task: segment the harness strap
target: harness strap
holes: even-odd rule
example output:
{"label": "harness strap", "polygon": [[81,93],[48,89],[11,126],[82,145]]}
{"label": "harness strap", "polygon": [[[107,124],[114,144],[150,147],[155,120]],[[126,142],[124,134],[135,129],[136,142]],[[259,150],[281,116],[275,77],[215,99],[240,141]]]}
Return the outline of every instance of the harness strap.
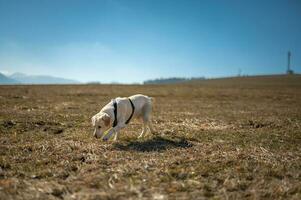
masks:
{"label": "harness strap", "polygon": [[114,116],[113,128],[114,127],[117,125],[117,103],[115,99],[113,99],[114,113],[115,118]]}
{"label": "harness strap", "polygon": [[126,122],[127,125],[130,121],[134,113],[135,109],[134,105],[130,98],[127,99],[129,100],[132,107],[132,112],[129,118]]}
{"label": "harness strap", "polygon": [[[115,99],[113,99],[114,113],[115,118],[114,116],[114,118],[113,127],[117,126],[118,121],[117,120],[117,103]],[[129,97],[128,99],[130,103],[132,108],[132,112],[129,118],[126,122],[126,124],[128,124],[133,116],[135,109],[135,107],[133,103]]]}

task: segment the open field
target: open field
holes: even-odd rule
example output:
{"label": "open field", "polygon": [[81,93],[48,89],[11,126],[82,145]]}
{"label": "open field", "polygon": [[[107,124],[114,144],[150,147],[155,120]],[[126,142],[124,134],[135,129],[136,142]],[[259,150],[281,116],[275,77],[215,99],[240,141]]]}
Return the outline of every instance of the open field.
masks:
{"label": "open field", "polygon": [[[115,85],[17,86],[0,86],[0,199],[205,199],[209,198],[220,199],[301,199],[301,76],[277,76],[275,77],[254,77],[200,81],[175,85],[135,85],[131,86]],[[153,135],[149,134],[144,139],[136,140],[141,128],[139,121],[133,121],[121,133],[117,142],[103,142],[92,137],[92,131],[90,119],[104,105],[116,96],[128,96],[137,93],[142,93],[156,98],[153,114],[153,122],[157,133]]]}

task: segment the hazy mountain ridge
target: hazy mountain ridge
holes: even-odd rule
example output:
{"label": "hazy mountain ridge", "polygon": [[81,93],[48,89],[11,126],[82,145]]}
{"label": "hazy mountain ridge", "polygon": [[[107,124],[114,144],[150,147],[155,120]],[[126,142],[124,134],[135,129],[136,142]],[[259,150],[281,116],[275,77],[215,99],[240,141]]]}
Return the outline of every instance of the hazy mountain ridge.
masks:
{"label": "hazy mountain ridge", "polygon": [[77,84],[81,82],[75,80],[62,78],[45,75],[29,75],[21,73],[15,73],[11,75],[7,76],[4,76],[6,75],[0,73],[0,84]]}
{"label": "hazy mountain ridge", "polygon": [[0,74],[0,84],[17,84],[20,83],[16,80],[8,77],[1,73]]}
{"label": "hazy mountain ridge", "polygon": [[15,73],[9,76],[9,77],[20,82],[20,83],[27,84],[73,84],[80,83],[79,81],[68,79],[57,77],[50,76],[46,75],[28,75],[21,73]]}

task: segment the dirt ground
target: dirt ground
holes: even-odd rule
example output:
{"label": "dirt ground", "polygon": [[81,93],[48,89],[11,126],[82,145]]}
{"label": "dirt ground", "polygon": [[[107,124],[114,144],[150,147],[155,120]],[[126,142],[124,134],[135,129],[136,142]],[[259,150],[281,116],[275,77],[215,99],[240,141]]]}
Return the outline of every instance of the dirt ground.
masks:
{"label": "dirt ground", "polygon": [[[0,199],[158,199],[297,199],[301,199],[301,76],[276,76],[274,77],[250,77],[227,79],[198,81],[172,85],[67,85],[37,86],[0,86]],[[142,139],[136,139],[141,130],[141,122],[133,120],[121,133],[118,142],[103,142],[92,137],[91,117],[113,98],[119,96],[128,96],[137,93],[145,94],[156,98],[153,113],[153,122],[157,133],[148,135]]]}

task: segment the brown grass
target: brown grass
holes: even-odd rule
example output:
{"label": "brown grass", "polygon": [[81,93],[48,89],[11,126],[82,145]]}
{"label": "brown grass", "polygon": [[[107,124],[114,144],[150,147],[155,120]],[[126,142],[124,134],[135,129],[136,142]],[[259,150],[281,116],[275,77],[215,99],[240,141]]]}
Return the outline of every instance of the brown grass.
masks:
{"label": "brown grass", "polygon": [[[301,76],[273,78],[269,77],[211,80],[175,85],[133,86],[111,85],[39,86],[0,86],[0,199],[208,199],[301,199]],[[105,143],[92,137],[92,131],[89,118],[112,98],[119,96],[128,96],[137,93],[146,94],[156,98],[153,121],[157,132],[137,141],[136,137],[141,130],[140,122],[134,121],[123,130],[118,141]]]}

